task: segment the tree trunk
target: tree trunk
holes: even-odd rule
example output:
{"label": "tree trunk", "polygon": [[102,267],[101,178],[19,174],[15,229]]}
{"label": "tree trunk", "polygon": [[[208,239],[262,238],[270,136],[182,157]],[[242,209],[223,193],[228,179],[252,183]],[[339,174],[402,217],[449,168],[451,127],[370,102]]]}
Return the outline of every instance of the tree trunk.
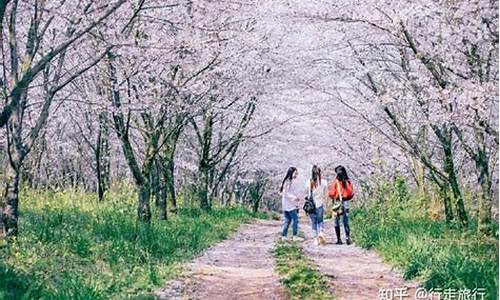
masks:
{"label": "tree trunk", "polygon": [[441,199],[443,202],[445,213],[446,222],[449,224],[453,221],[454,217],[453,211],[452,209],[451,200],[449,194],[449,184],[447,178],[443,178],[439,179],[437,174],[432,170],[430,170],[430,174],[431,178],[439,188],[439,195]]}
{"label": "tree trunk", "polygon": [[5,190],[4,199],[4,204],[2,208],[2,222],[4,229],[4,235],[8,237],[17,236],[18,232],[18,222],[19,192],[19,185],[20,173],[18,167],[14,167],[9,163],[7,167],[6,174]]}
{"label": "tree trunk", "polygon": [[137,210],[137,220],[147,222],[149,223],[151,219],[150,198],[150,191],[149,176],[154,158],[153,156],[151,147],[155,140],[151,140],[152,144],[148,146],[144,166],[142,172],[139,165],[129,138],[129,124],[125,120],[123,113],[121,110],[121,100],[120,91],[118,88],[118,80],[116,76],[116,69],[112,63],[114,56],[112,52],[108,52],[107,56],[108,56],[109,77],[111,85],[110,88],[111,101],[113,105],[117,110],[112,115],[114,126],[121,144],[122,150],[130,170],[134,178],[138,193]]}
{"label": "tree trunk", "polygon": [[447,188],[447,186],[444,186],[440,187],[440,195],[443,201],[445,212],[445,216],[447,224],[452,222],[454,218],[451,202]]}
{"label": "tree trunk", "polygon": [[175,129],[169,133],[169,138],[168,142],[164,145],[163,152],[163,161],[164,173],[167,195],[167,197],[170,202],[170,211],[176,214],[177,210],[177,201],[175,183],[175,157],[177,146],[178,141],[181,134],[182,133],[185,120],[185,116],[180,116],[176,118],[175,125]]}
{"label": "tree trunk", "polygon": [[164,220],[168,219],[167,218],[167,185],[165,181],[165,177],[160,180],[160,189],[158,195],[157,194],[158,200],[157,198],[158,215],[159,219]]}
{"label": "tree trunk", "polygon": [[475,146],[472,147],[464,140],[462,132],[458,127],[454,126],[453,129],[465,150],[475,163],[475,167],[477,178],[477,180],[480,190],[476,188],[475,192],[479,193],[478,227],[479,232],[487,234],[491,233],[491,217],[492,195],[491,186],[492,188],[492,182],[489,165],[490,161],[490,157],[487,151],[487,146],[485,133],[482,130],[476,129],[476,137]]}
{"label": "tree trunk", "polygon": [[460,225],[464,226],[468,226],[468,219],[464,204],[463,198],[457,176],[456,175],[453,157],[452,146],[452,132],[447,128],[439,129],[435,128],[435,132],[440,141],[443,149],[444,154],[443,171],[447,174],[449,185],[451,188],[453,195],[457,214]]}
{"label": "tree trunk", "polygon": [[155,160],[154,168],[154,172],[152,172],[151,180],[153,180],[152,187],[151,189],[155,195],[155,200],[158,211],[158,215],[159,219],[163,220],[167,220],[167,193],[168,195],[166,180],[165,175],[163,169],[163,165],[160,161],[161,157]]}
{"label": "tree trunk", "polygon": [[209,167],[205,165],[204,161],[203,160],[200,164],[198,179],[197,193],[201,208],[205,211],[210,211],[211,208],[210,205],[208,194]]}
{"label": "tree trunk", "polygon": [[146,182],[143,184],[138,186],[138,193],[137,214],[137,219],[144,222],[149,223],[151,220],[150,198],[150,188],[149,184]]}
{"label": "tree trunk", "polygon": [[32,183],[31,187],[34,189],[38,189],[41,181],[41,174],[43,153],[44,154],[46,150],[46,142],[44,138],[38,143],[38,152],[35,159],[34,170],[35,168],[34,175],[34,180]]}
{"label": "tree trunk", "polygon": [[483,192],[481,192],[480,200],[479,215],[479,223],[478,228],[479,232],[486,234],[490,234],[491,232],[491,211],[492,207],[491,198],[488,196]]}
{"label": "tree trunk", "polygon": [[102,175],[103,175],[102,168],[102,161],[101,157],[102,153],[101,147],[102,143],[101,138],[102,140],[101,131],[99,131],[98,134],[96,145],[95,157],[96,165],[97,187],[98,200],[99,202],[103,201],[104,194],[105,192],[105,188],[104,181]]}
{"label": "tree trunk", "polygon": [[415,173],[415,178],[418,188],[419,197],[425,197],[426,193],[425,171],[424,168],[423,164],[417,159],[412,157],[412,161]]}
{"label": "tree trunk", "polygon": [[481,189],[479,200],[480,200],[479,207],[479,211],[478,230],[482,233],[489,234],[491,230],[491,210],[492,206],[491,191],[491,181],[489,176],[488,159],[484,151],[479,151],[476,161],[476,168],[479,174],[478,179],[478,184],[480,185]]}
{"label": "tree trunk", "polygon": [[451,150],[451,145],[449,144],[444,147],[445,156],[444,161],[444,169],[448,177],[449,184],[451,188],[453,194],[456,210],[457,215],[461,225],[466,226],[468,225],[468,218],[465,209],[463,198],[455,172],[453,158]]}
{"label": "tree trunk", "polygon": [[99,129],[95,149],[96,170],[97,182],[97,192],[99,201],[103,201],[105,192],[107,191],[109,184],[109,177],[110,163],[109,156],[110,152],[109,139],[109,132],[105,115],[102,112],[99,116]]}
{"label": "tree trunk", "polygon": [[461,225],[466,226],[468,226],[468,218],[467,213],[466,213],[462,195],[460,189],[457,178],[455,177],[453,178],[452,178],[450,183],[452,191],[454,196],[455,204],[457,212]]}
{"label": "tree trunk", "polygon": [[168,190],[168,197],[170,201],[171,205],[171,209],[170,210],[175,213],[177,210],[177,206],[175,184],[174,172],[175,170],[175,164],[173,158],[174,157],[170,157],[167,162],[166,171],[165,169],[166,175],[165,180],[166,188],[167,192]]}
{"label": "tree trunk", "polygon": [[155,200],[155,206],[159,208],[160,202],[161,196],[162,198],[161,193],[163,193],[163,187],[161,181],[161,165],[157,158],[153,163],[151,171],[149,175],[150,189],[151,194],[154,196]]}
{"label": "tree trunk", "polygon": [[5,167],[4,199],[1,217],[4,229],[4,233],[6,237],[17,236],[18,232],[19,188],[22,164],[29,150],[22,142],[22,132],[23,128],[22,117],[25,103],[24,99],[19,108],[13,113],[7,125],[7,142],[8,160]]}
{"label": "tree trunk", "polygon": [[258,199],[254,199],[253,203],[252,210],[254,213],[258,212],[259,207],[260,203],[261,197],[256,198]]}

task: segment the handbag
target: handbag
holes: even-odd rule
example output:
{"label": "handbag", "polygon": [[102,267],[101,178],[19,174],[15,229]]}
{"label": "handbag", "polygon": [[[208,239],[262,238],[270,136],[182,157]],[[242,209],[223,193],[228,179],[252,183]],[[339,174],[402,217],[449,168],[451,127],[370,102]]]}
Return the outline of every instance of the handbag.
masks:
{"label": "handbag", "polygon": [[309,191],[309,195],[306,197],[305,202],[303,207],[304,211],[308,214],[311,214],[315,212],[316,211],[316,207],[314,202],[312,190],[311,186],[310,185]]}
{"label": "handbag", "polygon": [[332,209],[335,214],[339,215],[339,216],[343,214],[343,207],[342,203],[343,199],[342,198],[342,194],[339,182],[337,179],[336,184],[337,182],[337,186],[339,198],[338,200],[334,200],[333,203]]}

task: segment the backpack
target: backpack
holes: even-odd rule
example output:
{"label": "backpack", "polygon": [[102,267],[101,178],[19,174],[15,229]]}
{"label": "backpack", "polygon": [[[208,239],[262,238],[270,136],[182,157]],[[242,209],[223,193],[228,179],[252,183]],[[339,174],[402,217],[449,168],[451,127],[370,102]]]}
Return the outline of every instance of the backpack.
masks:
{"label": "backpack", "polygon": [[354,189],[351,181],[347,179],[347,183],[342,182],[342,183],[335,179],[330,186],[328,196],[333,200],[337,200],[341,199],[344,201],[351,200],[354,196]]}
{"label": "backpack", "polygon": [[309,195],[306,197],[305,202],[303,207],[304,211],[308,214],[311,214],[315,212],[316,208],[313,197],[312,188],[310,188]]}

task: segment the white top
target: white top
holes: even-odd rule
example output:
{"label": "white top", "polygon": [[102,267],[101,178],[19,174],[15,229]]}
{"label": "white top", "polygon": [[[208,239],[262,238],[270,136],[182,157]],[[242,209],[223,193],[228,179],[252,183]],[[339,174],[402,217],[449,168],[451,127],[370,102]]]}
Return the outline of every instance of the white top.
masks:
{"label": "white top", "polygon": [[[327,184],[325,180],[321,180],[319,184],[316,188],[313,189],[313,197],[315,205],[317,208],[321,207],[325,203],[327,195],[328,189]],[[307,195],[309,195],[310,191],[310,186],[311,180],[308,180],[306,184],[307,191]]]}
{"label": "white top", "polygon": [[298,189],[297,180],[294,180],[290,181],[286,181],[283,187],[282,198],[282,207],[283,211],[291,211],[297,209],[298,203],[297,199],[300,199],[300,189]]}

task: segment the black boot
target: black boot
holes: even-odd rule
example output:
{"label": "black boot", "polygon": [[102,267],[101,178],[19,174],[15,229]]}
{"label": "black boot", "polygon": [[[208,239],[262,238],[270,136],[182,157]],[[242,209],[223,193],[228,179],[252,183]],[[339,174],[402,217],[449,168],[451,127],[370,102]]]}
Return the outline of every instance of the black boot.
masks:
{"label": "black boot", "polygon": [[346,235],[346,244],[349,245],[351,244],[350,233],[350,229],[349,225],[345,225],[344,227]]}
{"label": "black boot", "polygon": [[343,244],[341,239],[340,232],[340,226],[335,226],[335,231],[337,239],[337,240],[336,244],[340,245]]}

